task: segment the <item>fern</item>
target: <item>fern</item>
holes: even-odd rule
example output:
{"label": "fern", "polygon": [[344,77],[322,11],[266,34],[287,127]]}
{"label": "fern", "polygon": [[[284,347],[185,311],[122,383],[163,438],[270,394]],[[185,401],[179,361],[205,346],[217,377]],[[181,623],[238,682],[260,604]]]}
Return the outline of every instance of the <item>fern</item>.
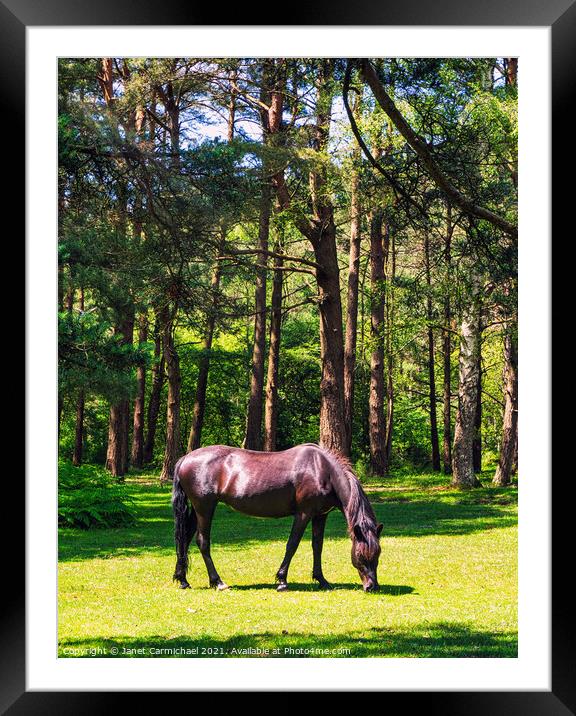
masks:
{"label": "fern", "polygon": [[90,465],[75,467],[68,461],[59,461],[58,519],[60,527],[74,527],[84,529],[96,527],[121,527],[134,524],[135,516],[132,500],[124,494],[124,490],[103,468]]}

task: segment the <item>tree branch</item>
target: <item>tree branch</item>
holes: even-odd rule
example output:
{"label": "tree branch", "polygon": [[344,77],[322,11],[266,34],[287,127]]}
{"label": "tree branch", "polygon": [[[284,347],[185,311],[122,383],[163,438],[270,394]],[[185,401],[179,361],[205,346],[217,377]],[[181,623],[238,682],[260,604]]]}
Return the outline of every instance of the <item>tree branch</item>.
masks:
{"label": "tree branch", "polygon": [[436,183],[445,193],[453,203],[461,208],[468,214],[487,221],[513,237],[517,237],[518,228],[490,210],[476,204],[456,188],[438,165],[429,148],[416,134],[409,125],[385,90],[369,60],[364,59],[360,61],[360,74],[370,87],[378,103],[392,121],[400,133],[419,157],[430,175]]}
{"label": "tree branch", "polygon": [[417,209],[423,216],[427,218],[427,214],[422,206],[418,204],[393,176],[377,161],[368,148],[361,135],[348,100],[349,87],[352,65],[350,59],[347,64],[344,80],[343,89],[343,101],[353,133],[358,143],[364,154],[372,166],[380,173],[384,176],[393,189]]}
{"label": "tree branch", "polygon": [[256,248],[252,249],[241,249],[233,251],[232,256],[226,256],[218,257],[218,260],[231,258],[237,255],[264,254],[266,257],[278,258],[299,263],[321,270],[322,267],[316,262],[303,258],[299,257],[262,249],[263,248]]}

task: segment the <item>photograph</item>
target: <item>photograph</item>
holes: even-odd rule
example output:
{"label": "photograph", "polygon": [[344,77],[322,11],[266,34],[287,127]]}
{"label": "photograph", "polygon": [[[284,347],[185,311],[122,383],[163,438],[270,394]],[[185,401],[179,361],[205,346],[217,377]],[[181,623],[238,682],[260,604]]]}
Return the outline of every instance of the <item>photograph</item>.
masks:
{"label": "photograph", "polygon": [[519,428],[519,362],[525,361],[518,324],[518,189],[525,179],[519,159],[518,109],[528,77],[519,56],[416,56],[58,56],[57,67],[57,266],[57,312],[58,316],[57,655],[59,659],[254,659],[518,659],[518,495],[523,488],[518,456],[527,437]]}

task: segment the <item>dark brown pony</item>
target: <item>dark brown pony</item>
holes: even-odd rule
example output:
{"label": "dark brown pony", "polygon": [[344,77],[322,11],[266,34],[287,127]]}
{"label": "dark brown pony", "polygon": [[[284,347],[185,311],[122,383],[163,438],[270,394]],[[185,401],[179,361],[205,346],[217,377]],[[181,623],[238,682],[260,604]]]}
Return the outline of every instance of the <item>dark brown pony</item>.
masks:
{"label": "dark brown pony", "polygon": [[181,458],[175,466],[172,501],[175,521],[175,535],[177,559],[174,577],[183,589],[189,587],[186,577],[189,545],[194,535],[207,568],[210,586],[220,590],[227,588],[216,570],[210,554],[210,532],[213,515],[218,502],[222,502],[245,514],[260,517],[282,517],[293,515],[294,519],[284,558],[276,575],[279,591],[287,590],[287,572],[308,522],[312,521],[313,568],[312,576],[324,589],[330,586],[322,573],[321,558],[326,517],[333,508],[341,509],[346,519],[352,543],[352,563],[358,570],[365,592],[378,590],[377,568],[380,551],[379,537],[382,529],[363,490],[348,461],[343,457],[313,444],[305,444],[280,452],[259,452],[224,446],[211,446],[198,449]]}

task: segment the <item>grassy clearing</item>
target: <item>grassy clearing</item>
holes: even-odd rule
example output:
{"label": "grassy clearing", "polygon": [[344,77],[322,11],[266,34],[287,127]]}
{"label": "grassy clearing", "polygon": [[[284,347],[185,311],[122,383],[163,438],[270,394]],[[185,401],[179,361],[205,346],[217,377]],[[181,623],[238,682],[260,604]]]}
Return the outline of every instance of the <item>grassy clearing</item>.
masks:
{"label": "grassy clearing", "polygon": [[291,519],[263,520],[245,517],[220,504],[213,523],[212,556],[221,575],[232,589],[218,593],[208,589],[204,564],[195,545],[191,547],[189,578],[192,589],[181,591],[170,581],[175,562],[169,489],[161,489],[149,475],[128,477],[126,490],[134,500],[138,521],[134,527],[86,531],[63,528],[60,533],[59,598],[59,656],[249,656],[517,657],[517,535],[516,490],[487,487],[463,493],[447,488],[441,475],[400,475],[366,487],[380,522],[384,523],[378,594],[365,594],[350,560],[350,544],[341,513],[332,513],[328,518],[324,551],[324,573],[335,588],[329,592],[319,591],[311,581],[310,527],[290,567],[288,593],[276,593],[273,576],[282,559]]}

